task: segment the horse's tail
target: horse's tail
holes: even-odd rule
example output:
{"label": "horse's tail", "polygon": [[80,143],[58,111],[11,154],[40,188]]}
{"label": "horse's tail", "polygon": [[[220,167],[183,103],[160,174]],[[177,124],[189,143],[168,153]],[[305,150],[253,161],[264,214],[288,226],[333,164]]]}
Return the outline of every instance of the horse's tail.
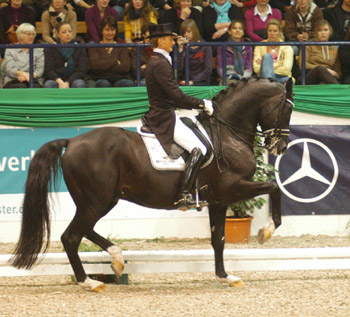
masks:
{"label": "horse's tail", "polygon": [[22,223],[20,237],[12,258],[12,265],[17,268],[23,268],[30,269],[36,262],[39,254],[42,249],[45,237],[46,242],[42,252],[45,253],[49,247],[50,237],[50,221],[49,198],[48,194],[52,187],[56,182],[57,176],[61,170],[62,162],[62,149],[68,145],[68,139],[59,139],[47,143],[42,146],[33,157],[29,166],[28,175],[25,187],[25,194],[23,206]]}

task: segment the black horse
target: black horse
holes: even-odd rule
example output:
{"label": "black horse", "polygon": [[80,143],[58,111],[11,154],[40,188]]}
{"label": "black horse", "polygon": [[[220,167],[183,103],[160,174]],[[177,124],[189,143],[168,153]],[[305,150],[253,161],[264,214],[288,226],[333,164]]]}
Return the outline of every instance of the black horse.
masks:
{"label": "black horse", "polygon": [[[120,248],[95,232],[94,227],[98,220],[105,215],[122,199],[150,208],[174,209],[174,203],[177,199],[182,171],[157,171],[152,166],[146,148],[139,134],[115,127],[107,127],[97,129],[70,139],[59,139],[47,143],[38,150],[30,163],[23,207],[23,217],[20,237],[11,264],[18,268],[30,268],[37,262],[40,252],[47,252],[50,235],[50,214],[48,193],[62,167],[65,183],[77,207],[76,213],[61,239],[75,274],[78,284],[85,288],[99,292],[104,289],[104,283],[88,279],[78,254],[78,247],[83,237],[87,238],[108,252],[112,259],[112,268],[117,276],[121,276],[124,268],[124,261]],[[224,240],[224,227],[227,205],[237,201],[244,200],[263,194],[270,194],[272,205],[272,220],[269,226],[260,230],[259,239],[261,243],[270,238],[273,232],[281,223],[280,190],[275,183],[251,182],[256,167],[253,146],[257,125],[261,126],[269,151],[277,155],[284,153],[287,148],[290,116],[292,112],[292,85],[291,80],[284,86],[270,79],[251,78],[232,85],[220,92],[213,100],[219,107],[211,118],[203,113],[197,117],[211,138],[215,152],[215,159],[201,171],[200,178],[207,187],[205,197],[209,204],[209,212],[211,231],[211,241],[215,254],[216,279],[233,287],[244,284],[239,278],[225,272],[223,260]]]}

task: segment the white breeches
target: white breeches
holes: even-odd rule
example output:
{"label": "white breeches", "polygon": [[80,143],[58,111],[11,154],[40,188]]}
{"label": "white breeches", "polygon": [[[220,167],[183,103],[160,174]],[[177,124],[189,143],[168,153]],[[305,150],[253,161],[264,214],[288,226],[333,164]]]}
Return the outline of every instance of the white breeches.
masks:
{"label": "white breeches", "polygon": [[207,151],[206,147],[204,145],[197,137],[192,131],[192,130],[185,125],[177,114],[175,114],[176,119],[174,131],[174,141],[190,153],[191,153],[193,149],[197,147],[201,149],[203,155],[205,155]]}

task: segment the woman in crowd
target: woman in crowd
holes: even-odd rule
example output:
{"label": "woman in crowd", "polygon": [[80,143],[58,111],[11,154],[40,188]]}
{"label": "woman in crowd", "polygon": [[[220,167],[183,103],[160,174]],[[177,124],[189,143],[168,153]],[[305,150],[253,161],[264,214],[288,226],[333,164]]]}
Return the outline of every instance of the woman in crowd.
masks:
{"label": "woman in crowd", "polygon": [[245,23],[247,35],[252,41],[258,42],[263,40],[267,38],[266,30],[267,24],[270,19],[277,19],[278,21],[282,21],[282,17],[281,12],[277,9],[273,9],[269,4],[269,0],[257,0],[257,5],[253,8],[245,12]]}
{"label": "woman in crowd", "polygon": [[128,5],[125,10],[124,15],[124,28],[125,40],[128,44],[134,41],[139,41],[142,39],[141,28],[143,24],[151,22],[152,23],[157,24],[157,19],[158,15],[156,11],[152,5],[146,0],[130,0]]}
{"label": "woman in crowd", "polygon": [[[210,46],[190,46],[189,51],[189,85],[200,86],[210,86],[210,78],[212,70],[212,51]],[[179,71],[182,75],[182,80],[180,81],[180,85],[185,85],[185,56],[186,58],[184,47],[185,43],[192,42],[201,42],[200,35],[196,22],[192,19],[188,19],[181,24],[180,31],[181,36],[179,36],[178,41],[178,49],[179,53],[178,58]]]}
{"label": "woman in crowd", "polygon": [[101,20],[108,16],[113,16],[118,22],[118,14],[116,10],[109,6],[110,0],[96,0],[96,4],[85,12],[85,19],[87,27],[87,41],[94,42],[98,43],[100,39],[99,38],[99,29]]}
{"label": "woman in crowd", "polygon": [[[57,46],[59,47],[49,48],[45,49],[45,73],[46,81],[44,85],[45,88],[82,88],[86,87],[85,78],[88,62],[85,48],[73,47],[66,48]],[[58,25],[57,34],[58,38],[57,45],[62,44],[71,44],[75,43],[73,40],[73,34],[71,24],[64,22]]]}
{"label": "woman in crowd", "polygon": [[214,0],[211,4],[203,8],[202,14],[203,26],[203,37],[205,41],[209,42],[216,41],[221,42],[227,40],[228,36],[227,30],[232,20],[243,20],[242,10],[235,5],[231,4],[230,0]]}
{"label": "woman in crowd", "polygon": [[[283,83],[292,77],[291,69],[292,70],[294,54],[291,46],[256,46],[254,50],[254,55],[253,64],[254,72],[262,77],[267,78],[275,78],[278,82]],[[267,24],[267,39],[262,42],[283,42],[283,38],[284,38],[280,21],[275,19],[270,19]]]}
{"label": "woman in crowd", "polygon": [[[306,58],[306,84],[312,85],[313,84],[339,84],[339,80],[341,77],[341,67],[338,55],[338,46],[328,45],[326,46],[307,46],[305,60]],[[332,28],[327,20],[321,20],[317,25],[315,29],[316,36],[315,41],[320,41],[324,42],[329,41],[332,35]],[[301,70],[302,57],[299,57],[299,66]]]}
{"label": "woman in crowd", "polygon": [[[251,76],[253,71],[252,67],[253,53],[252,46],[226,46],[226,76],[227,80],[246,78]],[[233,20],[230,25],[228,30],[229,38],[227,41],[231,43],[247,41],[244,36],[245,31],[243,22],[239,20]],[[217,67],[216,67],[218,74],[222,79],[223,75],[223,48],[218,46],[217,61]]]}
{"label": "woman in crowd", "polygon": [[[131,64],[129,53],[126,47],[99,47],[95,48],[90,48],[89,52],[90,76],[92,80],[89,81],[89,87],[128,87],[135,86],[135,82],[131,78],[130,70]],[[111,44],[121,42],[117,40],[118,31],[118,24],[114,17],[108,16],[101,21],[100,32],[100,44]]]}
{"label": "woman in crowd", "polygon": [[[5,56],[2,66],[3,72],[3,88],[30,88],[29,59],[29,48],[15,48],[13,49],[6,49]],[[34,88],[42,88],[44,68],[44,53],[42,48],[34,48],[33,70]],[[23,23],[17,28],[16,32],[19,44],[33,44],[36,35],[36,31],[34,26],[28,23]]]}
{"label": "woman in crowd", "polygon": [[[341,66],[342,78],[342,83],[345,84],[350,84],[350,45],[341,45],[338,50],[339,58]],[[346,35],[344,40],[346,41],[350,41],[350,24],[348,24]]]}
{"label": "woman in crowd", "polygon": [[[288,10],[286,16],[286,28],[285,33],[288,41],[297,41],[301,42],[310,41],[315,35],[314,31],[317,23],[323,19],[323,14],[321,9],[311,0],[297,0],[297,3]],[[293,46],[294,54],[297,56],[299,52],[299,48],[297,46]]]}
{"label": "woman in crowd", "polygon": [[16,35],[16,30],[19,25],[26,22],[31,24],[35,26],[36,18],[35,12],[33,9],[26,6],[22,4],[22,0],[11,0],[9,5],[3,7],[0,11],[0,44],[11,44],[9,43],[15,44],[19,42]]}
{"label": "woman in crowd", "polygon": [[[152,54],[152,48],[150,47],[142,47],[140,51],[140,73],[141,77],[140,86],[145,86],[146,84],[146,76],[147,64]],[[138,43],[142,43],[149,44],[150,42],[149,36],[150,34],[149,29],[150,25],[153,25],[153,23],[145,23],[141,28],[142,39],[143,40]],[[136,48],[132,48],[130,51],[132,72],[135,78],[137,78],[137,53]]]}
{"label": "woman in crowd", "polygon": [[56,29],[60,22],[65,22],[69,23],[72,27],[72,32],[73,40],[76,36],[77,28],[77,18],[76,14],[73,10],[66,6],[66,0],[52,0],[51,4],[48,10],[44,11],[41,18],[42,24],[42,37],[44,41],[50,44],[56,44],[57,40]]}
{"label": "woman in crowd", "polygon": [[199,30],[200,34],[202,34],[202,15],[200,11],[192,6],[192,0],[174,0],[174,8],[171,9],[165,12],[165,21],[172,24],[173,30],[175,33],[180,34],[180,29],[181,25],[185,20],[190,19],[194,20]]}

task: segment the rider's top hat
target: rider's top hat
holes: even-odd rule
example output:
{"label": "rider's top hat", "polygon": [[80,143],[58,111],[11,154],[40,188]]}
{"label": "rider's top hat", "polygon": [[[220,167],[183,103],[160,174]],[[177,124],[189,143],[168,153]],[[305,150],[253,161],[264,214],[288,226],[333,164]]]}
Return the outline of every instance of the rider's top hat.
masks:
{"label": "rider's top hat", "polygon": [[149,27],[149,31],[150,35],[149,36],[150,38],[166,36],[176,36],[176,33],[173,33],[172,30],[172,24],[168,23],[166,24],[150,24]]}

